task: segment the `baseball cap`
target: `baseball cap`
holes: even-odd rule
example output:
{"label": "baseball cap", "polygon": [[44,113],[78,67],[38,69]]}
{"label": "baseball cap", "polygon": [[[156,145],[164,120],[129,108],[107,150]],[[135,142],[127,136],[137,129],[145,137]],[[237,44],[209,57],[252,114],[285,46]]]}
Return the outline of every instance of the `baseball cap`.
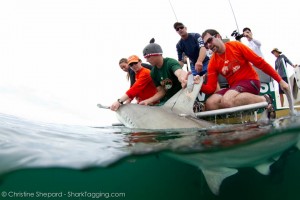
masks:
{"label": "baseball cap", "polygon": [[176,22],[176,24],[175,22],[173,26],[174,28],[175,29],[180,26],[184,27],[184,24],[180,22]]}
{"label": "baseball cap", "polygon": [[278,50],[280,49],[276,48],[275,48],[271,51],[272,55],[275,51],[279,53],[280,55],[282,52]]}
{"label": "baseball cap", "polygon": [[135,63],[140,61],[139,57],[135,55],[130,56],[127,60],[129,60],[127,62],[128,64]]}

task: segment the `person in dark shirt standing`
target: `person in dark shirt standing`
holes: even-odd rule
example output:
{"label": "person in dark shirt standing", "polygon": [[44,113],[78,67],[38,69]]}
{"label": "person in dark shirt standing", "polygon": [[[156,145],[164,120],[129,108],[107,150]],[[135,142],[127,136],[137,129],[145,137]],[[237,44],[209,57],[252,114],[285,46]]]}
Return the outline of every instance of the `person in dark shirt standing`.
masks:
{"label": "person in dark shirt standing", "polygon": [[191,70],[194,76],[197,75],[203,76],[202,75],[206,74],[209,61],[209,57],[207,56],[207,52],[202,38],[199,33],[188,33],[187,31],[187,27],[185,27],[183,23],[179,22],[176,22],[173,27],[175,27],[174,28],[181,38],[176,45],[177,52],[178,56],[178,60],[181,66],[185,65],[184,64],[184,61],[183,54],[187,56],[190,59],[191,63]]}

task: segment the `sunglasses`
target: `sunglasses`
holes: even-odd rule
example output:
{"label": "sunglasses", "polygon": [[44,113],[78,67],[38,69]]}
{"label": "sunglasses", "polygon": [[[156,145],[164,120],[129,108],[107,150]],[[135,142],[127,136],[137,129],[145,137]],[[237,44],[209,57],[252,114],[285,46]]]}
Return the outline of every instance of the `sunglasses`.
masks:
{"label": "sunglasses", "polygon": [[214,35],[209,38],[207,40],[204,44],[205,48],[208,49],[208,44],[210,44],[212,42],[215,37],[215,35]]}
{"label": "sunglasses", "polygon": [[182,26],[178,27],[174,30],[179,31],[180,29],[184,29],[184,27]]}
{"label": "sunglasses", "polygon": [[133,62],[128,65],[131,67],[137,64],[139,62]]}

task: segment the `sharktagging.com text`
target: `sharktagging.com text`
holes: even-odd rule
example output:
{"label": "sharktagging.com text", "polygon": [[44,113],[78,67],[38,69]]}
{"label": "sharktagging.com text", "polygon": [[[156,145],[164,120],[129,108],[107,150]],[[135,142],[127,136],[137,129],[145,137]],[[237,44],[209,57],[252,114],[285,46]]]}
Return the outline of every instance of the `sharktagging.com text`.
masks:
{"label": "sharktagging.com text", "polygon": [[115,198],[125,198],[126,194],[122,192],[118,193],[108,192],[100,192],[102,191],[96,192],[89,192],[85,191],[79,192],[74,192],[70,191],[64,192],[46,192],[38,191],[34,192],[22,191],[2,191],[0,196],[3,198],[7,198],[7,199],[11,198],[15,199],[18,198],[80,198],[102,199]]}

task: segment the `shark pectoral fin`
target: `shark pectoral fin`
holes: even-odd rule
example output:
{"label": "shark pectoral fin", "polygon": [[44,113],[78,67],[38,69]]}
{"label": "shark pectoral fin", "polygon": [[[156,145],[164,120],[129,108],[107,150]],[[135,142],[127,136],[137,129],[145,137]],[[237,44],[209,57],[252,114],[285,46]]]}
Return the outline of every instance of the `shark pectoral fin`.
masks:
{"label": "shark pectoral fin", "polygon": [[239,171],[236,169],[231,168],[227,168],[223,167],[225,168],[206,169],[201,169],[209,187],[214,194],[217,195],[219,194],[219,189],[224,179],[237,173]]}
{"label": "shark pectoral fin", "polygon": [[280,159],[280,156],[275,156],[277,157],[273,157],[272,160],[271,160],[268,162],[258,165],[254,167],[259,173],[265,175],[269,175],[271,171],[270,168],[272,164]]}
{"label": "shark pectoral fin", "polygon": [[191,92],[187,91],[192,88],[184,88],[179,91],[174,95],[163,105],[164,109],[171,111],[174,113],[179,114],[185,114],[193,116],[195,116],[193,109],[194,103],[199,93],[202,86],[203,81],[203,77],[200,77],[200,83],[196,84],[193,84],[193,87]]}
{"label": "shark pectoral fin", "polygon": [[264,163],[260,165],[255,166],[254,168],[261,174],[266,175],[270,174],[270,166],[275,162],[273,161],[269,161],[271,162]]}

